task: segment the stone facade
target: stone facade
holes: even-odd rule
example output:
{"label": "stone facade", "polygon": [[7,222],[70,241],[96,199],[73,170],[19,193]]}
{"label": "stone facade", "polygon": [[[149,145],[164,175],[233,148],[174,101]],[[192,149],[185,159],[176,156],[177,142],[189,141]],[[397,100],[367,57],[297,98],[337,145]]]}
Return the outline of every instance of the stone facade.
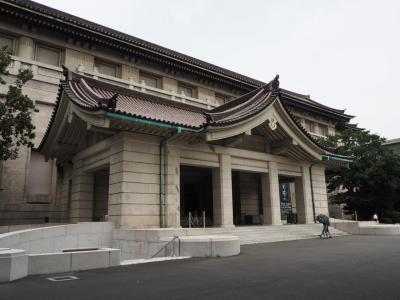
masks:
{"label": "stone facade", "polygon": [[[91,221],[94,215],[98,218],[106,211],[104,194],[108,193],[107,215],[109,220],[122,227],[156,227],[160,225],[160,154],[160,137],[124,132],[120,132],[114,136],[93,144],[74,156],[71,162],[60,166],[56,160],[51,160],[46,167],[39,170],[32,168],[34,156],[31,149],[22,149],[18,160],[2,162],[0,166],[0,225],[51,222],[70,222]],[[19,69],[28,67],[32,69],[34,77],[24,88],[39,110],[33,118],[36,129],[35,145],[38,146],[44,135],[56,100],[60,81],[63,77],[61,65],[93,77],[175,101],[186,103],[207,109],[217,107],[216,94],[221,94],[230,99],[242,94],[247,90],[209,80],[199,79],[191,74],[165,67],[152,61],[124,54],[116,50],[65,34],[56,34],[41,26],[23,26],[7,17],[0,19],[0,35],[10,38],[13,44],[13,60],[7,82],[12,84]],[[180,227],[180,165],[212,167],[214,226],[233,226],[232,203],[232,170],[258,173],[261,179],[261,191],[264,220],[265,224],[281,224],[280,213],[278,175],[294,177],[297,212],[302,223],[312,222],[312,216],[309,168],[310,162],[298,161],[268,153],[268,144],[259,142],[255,136],[254,141],[236,147],[202,144],[193,145],[187,142],[177,141],[167,145],[166,166],[166,224],[170,227]],[[312,169],[316,213],[328,213],[324,169],[320,164]],[[59,61],[54,65],[40,61],[37,48],[43,45],[48,46],[59,54]],[[162,82],[161,88],[146,86],[140,72],[147,72],[159,77]],[[48,181],[42,191],[31,191],[29,178],[36,174]],[[100,73],[96,64],[105,61],[115,67],[115,77]],[[329,126],[329,133],[334,132],[334,121],[314,115],[308,118]],[[192,98],[178,92],[181,83],[194,88]],[[252,196],[243,195],[248,199],[248,213],[253,213]],[[304,123],[304,112],[296,111],[300,121]],[[45,162],[43,155],[37,165],[44,166]],[[0,85],[0,93],[5,93],[6,86]],[[105,186],[107,172],[109,187]]]}

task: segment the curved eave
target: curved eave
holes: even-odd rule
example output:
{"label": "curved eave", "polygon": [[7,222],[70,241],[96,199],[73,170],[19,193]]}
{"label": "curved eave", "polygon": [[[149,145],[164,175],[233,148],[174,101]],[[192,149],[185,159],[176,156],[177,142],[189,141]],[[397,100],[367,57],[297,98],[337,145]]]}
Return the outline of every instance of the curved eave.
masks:
{"label": "curved eave", "polygon": [[286,105],[296,107],[304,110],[311,111],[315,113],[323,115],[328,118],[336,120],[343,122],[349,122],[355,116],[345,114],[343,110],[336,110],[320,104],[315,104],[292,96],[284,95],[282,101]]}
{"label": "curved eave", "polygon": [[[295,159],[300,160],[305,159],[305,157],[310,160],[321,160],[323,155],[326,153],[326,149],[324,149],[304,131],[289,113],[283,105],[278,97],[262,110],[258,111],[250,118],[224,126],[208,126],[206,133],[206,140],[210,142],[213,141],[221,140],[243,134],[249,133],[254,129],[264,125],[265,134],[272,138],[275,136],[275,142],[278,142],[278,139],[285,140],[291,139],[290,146],[286,152]],[[278,129],[270,129],[267,125],[274,120],[278,121],[277,122]],[[299,157],[296,157],[296,153],[298,153]]]}

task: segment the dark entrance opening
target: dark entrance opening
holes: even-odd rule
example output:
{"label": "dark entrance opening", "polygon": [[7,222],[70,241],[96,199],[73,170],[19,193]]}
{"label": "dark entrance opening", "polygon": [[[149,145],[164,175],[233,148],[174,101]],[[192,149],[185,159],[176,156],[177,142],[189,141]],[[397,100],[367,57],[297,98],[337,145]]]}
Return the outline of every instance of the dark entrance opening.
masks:
{"label": "dark entrance opening", "polygon": [[262,202],[261,181],[261,174],[248,172],[236,171],[232,171],[232,186],[233,208],[233,219],[234,225],[259,225],[263,223],[263,216],[262,218],[263,210]]}
{"label": "dark entrance opening", "polygon": [[97,221],[106,221],[106,215],[108,215],[108,204],[109,182],[109,169],[105,169],[93,173],[93,204],[92,217],[92,221],[96,222]]}
{"label": "dark entrance opening", "polygon": [[295,193],[295,181],[293,177],[279,176],[279,185],[280,199],[281,217],[282,221],[288,224],[296,224],[297,222],[296,198]]}
{"label": "dark entrance opening", "polygon": [[187,166],[181,166],[180,171],[180,204],[181,226],[184,227],[189,227],[188,217],[190,212],[192,219],[191,226],[203,226],[203,211],[205,214],[205,226],[213,226],[213,199],[212,176],[212,169],[208,168],[204,168]]}

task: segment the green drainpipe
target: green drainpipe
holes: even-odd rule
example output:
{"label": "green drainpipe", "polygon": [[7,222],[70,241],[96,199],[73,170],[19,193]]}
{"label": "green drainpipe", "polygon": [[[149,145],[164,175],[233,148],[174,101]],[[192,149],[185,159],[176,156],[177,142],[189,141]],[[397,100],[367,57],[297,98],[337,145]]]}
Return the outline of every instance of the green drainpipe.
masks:
{"label": "green drainpipe", "polygon": [[196,129],[189,128],[185,127],[176,126],[162,122],[158,121],[147,120],[120,114],[108,112],[107,111],[106,116],[111,118],[125,121],[138,123],[161,128],[171,129],[175,129],[175,132],[168,136],[162,139],[160,143],[160,201],[160,227],[165,227],[165,190],[165,158],[166,154],[165,147],[167,143],[176,138],[184,131],[188,132],[197,133],[203,132],[204,128]]}
{"label": "green drainpipe", "polygon": [[312,167],[320,162],[313,162],[309,167],[310,184],[311,192],[312,205],[313,213],[313,219],[315,223],[316,221],[315,202],[314,193],[313,184],[312,171]]}

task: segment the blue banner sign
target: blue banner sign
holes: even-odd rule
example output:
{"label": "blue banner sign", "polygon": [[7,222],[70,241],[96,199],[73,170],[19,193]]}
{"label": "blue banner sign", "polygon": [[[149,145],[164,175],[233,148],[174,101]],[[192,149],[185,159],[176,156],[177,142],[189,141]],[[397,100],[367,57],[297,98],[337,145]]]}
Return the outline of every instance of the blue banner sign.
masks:
{"label": "blue banner sign", "polygon": [[290,190],[290,184],[288,183],[281,183],[280,186],[280,202],[281,212],[284,213],[291,213],[292,211],[291,197]]}

